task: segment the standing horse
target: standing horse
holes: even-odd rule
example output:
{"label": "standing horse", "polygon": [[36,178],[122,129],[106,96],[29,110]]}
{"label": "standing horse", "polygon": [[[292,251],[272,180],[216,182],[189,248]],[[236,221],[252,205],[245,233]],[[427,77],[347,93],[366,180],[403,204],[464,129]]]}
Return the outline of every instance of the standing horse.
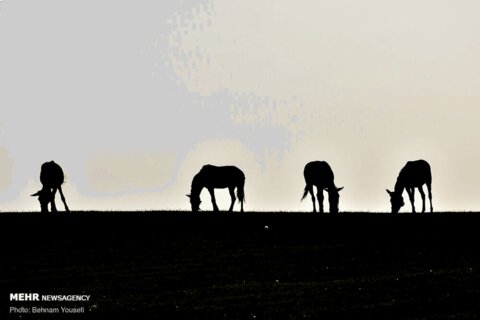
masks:
{"label": "standing horse", "polygon": [[303,172],[306,184],[303,195],[301,199],[302,201],[310,192],[313,204],[313,212],[316,212],[315,199],[313,191],[313,186],[317,187],[317,198],[319,205],[319,210],[322,214],[324,212],[323,205],[323,190],[328,191],[330,213],[338,213],[339,191],[343,189],[343,187],[337,188],[334,183],[334,175],[328,163],[324,161],[313,161],[306,164]]}
{"label": "standing horse", "polygon": [[57,190],[60,192],[61,198],[64,204],[66,212],[69,212],[61,186],[64,182],[64,176],[62,168],[57,164],[53,161],[44,163],[41,167],[40,178],[43,188],[31,196],[37,196],[40,203],[42,212],[48,212],[48,204],[51,204],[51,212],[58,212],[55,204],[55,195]]}
{"label": "standing horse", "polygon": [[423,190],[423,184],[426,184],[428,189],[430,205],[430,212],[433,212],[431,188],[432,177],[430,165],[424,160],[418,160],[416,161],[408,161],[406,165],[401,169],[395,185],[394,191],[386,190],[390,196],[391,208],[392,213],[398,213],[401,207],[405,204],[402,195],[404,189],[406,189],[411,203],[413,213],[415,213],[414,196],[415,188],[418,188],[422,198],[423,203],[422,206],[422,213],[425,212],[425,194]]}
{"label": "standing horse", "polygon": [[244,192],[244,187],[245,177],[243,172],[238,168],[234,166],[221,166],[219,167],[211,165],[205,165],[193,178],[191,186],[191,192],[188,196],[191,204],[192,212],[197,212],[201,203],[200,196],[201,190],[205,187],[209,191],[214,211],[219,211],[215,198],[214,189],[219,188],[228,188],[231,196],[231,204],[229,209],[230,213],[233,209],[235,200],[236,200],[234,191],[237,187],[237,196],[241,205],[241,212],[243,212]]}

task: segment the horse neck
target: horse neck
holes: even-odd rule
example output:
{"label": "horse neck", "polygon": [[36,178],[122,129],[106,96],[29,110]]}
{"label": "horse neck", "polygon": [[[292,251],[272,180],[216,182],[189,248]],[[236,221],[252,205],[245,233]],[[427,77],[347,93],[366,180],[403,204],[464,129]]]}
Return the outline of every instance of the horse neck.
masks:
{"label": "horse neck", "polygon": [[331,188],[327,189],[329,190],[327,193],[330,200],[332,196],[335,195],[338,197],[338,190],[337,192],[336,187]]}
{"label": "horse neck", "polygon": [[52,190],[53,186],[49,184],[42,184],[42,188],[41,191],[44,192],[49,192],[49,194]]}
{"label": "horse neck", "polygon": [[199,197],[201,191],[204,187],[204,184],[200,176],[197,174],[194,178],[192,182],[191,189],[191,196],[198,197]]}
{"label": "horse neck", "polygon": [[337,188],[335,185],[334,181],[332,180],[329,184],[328,182],[326,189],[327,187],[328,193],[329,195],[332,192],[336,192]]}
{"label": "horse neck", "polygon": [[405,185],[404,180],[402,174],[401,172],[397,179],[394,190],[395,193],[402,194],[405,187]]}

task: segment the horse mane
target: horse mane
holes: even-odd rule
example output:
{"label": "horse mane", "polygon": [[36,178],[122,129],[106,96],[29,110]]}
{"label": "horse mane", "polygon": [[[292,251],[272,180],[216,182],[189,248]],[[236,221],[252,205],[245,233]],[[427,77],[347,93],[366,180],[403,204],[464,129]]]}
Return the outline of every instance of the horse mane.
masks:
{"label": "horse mane", "polygon": [[403,167],[400,172],[397,178],[394,189],[395,192],[402,192],[405,186],[404,179],[405,171],[405,167]]}
{"label": "horse mane", "polygon": [[202,188],[203,190],[203,183],[202,185],[203,177],[203,173],[206,166],[205,164],[200,171],[196,174],[194,176],[191,183],[191,189],[190,194],[193,195],[199,195],[201,191]]}

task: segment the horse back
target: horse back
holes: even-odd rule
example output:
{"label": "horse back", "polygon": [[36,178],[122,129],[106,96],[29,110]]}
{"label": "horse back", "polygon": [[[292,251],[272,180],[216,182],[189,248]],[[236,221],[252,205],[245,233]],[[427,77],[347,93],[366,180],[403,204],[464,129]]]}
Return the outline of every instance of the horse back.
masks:
{"label": "horse back", "polygon": [[44,163],[41,167],[40,178],[41,183],[45,186],[50,188],[59,187],[64,181],[64,174],[62,168],[58,164],[53,161]]}
{"label": "horse back", "polygon": [[328,163],[324,161],[314,161],[307,163],[304,169],[304,174],[305,182],[309,185],[314,185],[321,188],[329,187],[334,186],[334,175],[332,170]]}
{"label": "horse back", "polygon": [[419,187],[425,184],[431,184],[432,179],[431,172],[431,168],[428,162],[424,160],[417,160],[415,161],[409,161],[404,167],[401,171],[399,176],[404,183],[408,187]]}
{"label": "horse back", "polygon": [[206,187],[219,188],[225,188],[233,186],[244,186],[245,176],[242,170],[241,170],[235,166],[220,166],[206,165],[201,169],[200,173],[203,178]]}

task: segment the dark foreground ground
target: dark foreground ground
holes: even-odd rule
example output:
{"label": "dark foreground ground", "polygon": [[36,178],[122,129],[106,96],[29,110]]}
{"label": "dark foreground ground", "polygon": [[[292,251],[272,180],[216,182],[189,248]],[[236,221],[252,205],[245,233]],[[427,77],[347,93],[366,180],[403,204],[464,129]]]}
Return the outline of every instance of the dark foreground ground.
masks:
{"label": "dark foreground ground", "polygon": [[[193,214],[186,212],[131,212],[125,213],[79,212],[70,214],[0,213],[0,318],[17,318],[21,319],[52,318],[72,319],[77,317],[69,314],[54,314],[10,313],[10,307],[84,307],[81,318],[113,317],[119,314],[164,319],[180,318],[225,319],[321,319],[341,318],[362,319],[425,319],[476,318],[480,316],[480,213],[400,214],[343,213],[338,215],[297,213]],[[91,294],[90,302],[28,302],[9,301],[10,292],[49,294]]]}

